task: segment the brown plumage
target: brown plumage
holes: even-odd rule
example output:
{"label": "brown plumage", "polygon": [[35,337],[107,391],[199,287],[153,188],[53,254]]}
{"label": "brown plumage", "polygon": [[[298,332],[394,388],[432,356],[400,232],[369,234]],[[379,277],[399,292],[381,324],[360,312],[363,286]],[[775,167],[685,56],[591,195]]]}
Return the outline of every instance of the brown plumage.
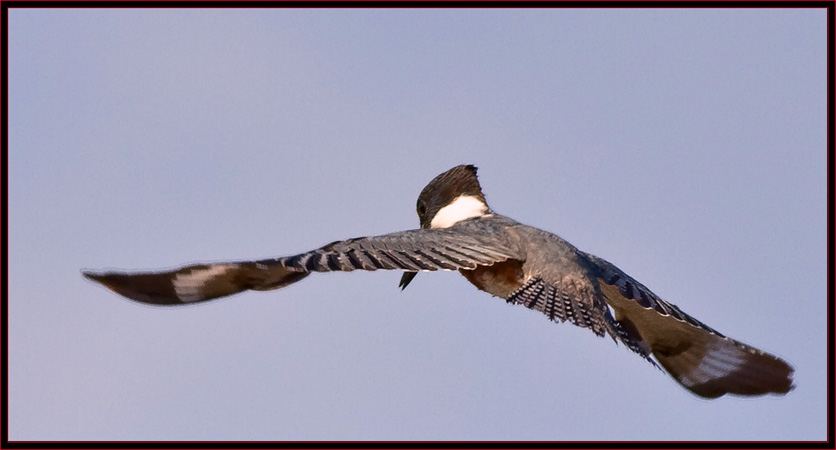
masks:
{"label": "brown plumage", "polygon": [[685,388],[701,397],[714,398],[727,394],[746,396],[786,393],[793,389],[793,368],[780,358],[729,338],[681,311],[605,260],[581,251],[554,234],[516,222],[489,209],[477,178],[475,166],[462,164],[438,176],[422,190],[416,205],[421,228],[378,236],[337,241],[309,252],[266,260],[194,265],[168,271],[141,273],[110,272],[100,273],[84,272],[85,276],[128,298],[149,304],[168,305],[201,302],[245,291],[278,289],[303,279],[313,272],[368,270],[403,270],[401,287],[405,288],[419,271],[457,270],[478,289],[542,313],[555,322],[567,322],[590,330],[600,336],[608,335],[652,363],[657,363]]}

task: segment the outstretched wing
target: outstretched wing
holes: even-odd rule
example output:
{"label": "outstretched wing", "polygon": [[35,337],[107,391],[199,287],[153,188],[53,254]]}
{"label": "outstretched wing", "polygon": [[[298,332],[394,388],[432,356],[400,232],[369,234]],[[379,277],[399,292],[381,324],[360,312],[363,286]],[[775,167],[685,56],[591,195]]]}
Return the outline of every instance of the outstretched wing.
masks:
{"label": "outstretched wing", "polygon": [[715,398],[727,394],[753,396],[771,393],[785,394],[794,388],[792,377],[794,370],[788,363],[775,356],[727,337],[685,313],[676,306],[661,299],[644,286],[610,263],[593,255],[585,254],[592,266],[592,272],[607,303],[615,312],[615,319],[632,340],[650,351],[657,361],[685,388],[702,397]]}
{"label": "outstretched wing", "polygon": [[517,249],[505,247],[486,233],[480,233],[469,230],[465,233],[454,227],[442,229],[419,229],[372,237],[365,237],[334,242],[318,249],[296,255],[264,260],[192,265],[169,271],[140,273],[110,272],[103,273],[83,272],[84,276],[95,281],[124,296],[140,302],[161,305],[173,305],[205,301],[238,293],[247,290],[268,290],[281,288],[300,280],[313,272],[368,270],[401,270],[413,272],[422,271],[472,269],[519,257]]}

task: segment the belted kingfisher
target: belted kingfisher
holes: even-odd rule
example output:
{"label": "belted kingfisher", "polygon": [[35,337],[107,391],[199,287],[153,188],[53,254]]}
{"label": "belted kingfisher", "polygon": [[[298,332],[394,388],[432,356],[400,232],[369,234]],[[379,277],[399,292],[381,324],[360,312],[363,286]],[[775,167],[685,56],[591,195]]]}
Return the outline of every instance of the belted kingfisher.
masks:
{"label": "belted kingfisher", "polygon": [[786,393],[793,389],[793,368],[780,358],[727,337],[660,298],[643,285],[607,261],[578,249],[558,236],[498,214],[488,207],[473,165],[459,165],[437,176],[422,190],[416,203],[421,228],[377,236],[336,241],[306,253],[264,260],[190,265],[170,271],[140,273],[108,272],[103,273],[83,272],[84,276],[130,299],[154,305],[177,305],[201,302],[250,290],[266,291],[281,288],[305,278],[312,272],[367,270],[403,270],[400,288],[405,288],[419,271],[457,270],[480,290],[544,314],[552,321],[568,322],[619,342],[654,365],[659,364],[682,386],[700,397],[716,398],[726,394],[749,396]]}

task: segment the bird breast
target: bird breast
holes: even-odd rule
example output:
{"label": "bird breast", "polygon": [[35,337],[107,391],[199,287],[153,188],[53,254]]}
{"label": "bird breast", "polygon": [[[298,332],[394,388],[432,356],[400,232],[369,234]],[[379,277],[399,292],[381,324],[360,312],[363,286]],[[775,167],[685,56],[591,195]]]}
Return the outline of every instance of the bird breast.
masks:
{"label": "bird breast", "polygon": [[515,291],[523,286],[525,277],[522,266],[522,261],[516,260],[508,260],[488,266],[480,266],[475,269],[470,270],[466,269],[460,269],[460,273],[469,281],[479,289],[498,297],[505,298],[509,296]]}

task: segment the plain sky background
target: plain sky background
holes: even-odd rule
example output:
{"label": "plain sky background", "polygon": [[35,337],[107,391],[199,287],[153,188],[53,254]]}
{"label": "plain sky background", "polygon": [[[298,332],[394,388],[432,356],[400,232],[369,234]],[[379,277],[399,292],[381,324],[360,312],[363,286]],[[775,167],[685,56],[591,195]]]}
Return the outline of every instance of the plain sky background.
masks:
{"label": "plain sky background", "polygon": [[[11,9],[9,13],[9,436],[10,440],[820,440],[826,439],[826,47],[825,9],[679,9],[403,10],[223,9],[183,10]],[[167,309],[136,304],[81,278],[80,269],[160,269],[191,262],[251,259],[299,253],[338,239],[416,228],[415,197],[433,176],[461,163],[476,164],[489,203],[496,211],[550,231],[612,262],[667,300],[727,335],[782,356],[796,366],[796,389],[784,397],[698,399],[620,345],[479,292],[454,272],[422,274],[403,292],[397,289],[400,272],[316,274],[282,291],[248,293],[199,305]]]}

